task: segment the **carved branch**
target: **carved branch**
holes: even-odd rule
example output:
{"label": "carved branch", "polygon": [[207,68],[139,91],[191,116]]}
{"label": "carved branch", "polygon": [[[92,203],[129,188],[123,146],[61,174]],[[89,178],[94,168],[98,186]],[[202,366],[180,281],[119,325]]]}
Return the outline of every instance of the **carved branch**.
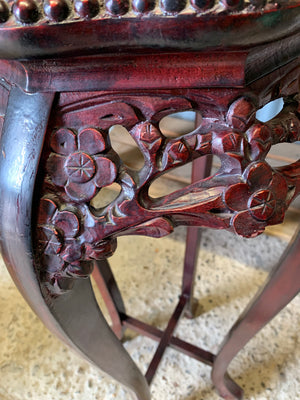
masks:
{"label": "carved branch", "polygon": [[[41,260],[41,279],[51,292],[58,293],[71,288],[74,277],[86,277],[91,271],[92,260],[107,257],[113,253],[116,247],[116,237],[127,234],[147,235],[155,237],[164,236],[172,232],[175,226],[185,224],[232,230],[245,237],[252,237],[262,233],[266,226],[281,222],[288,205],[299,192],[299,162],[292,166],[274,169],[264,160],[272,145],[284,142],[292,142],[300,139],[300,124],[297,98],[287,98],[285,107],[277,117],[267,123],[262,123],[255,119],[257,97],[242,96],[231,103],[223,119],[203,118],[201,125],[189,134],[173,139],[166,138],[159,129],[159,120],[172,112],[190,108],[194,101],[183,97],[165,96],[126,96],[120,101],[104,102],[100,97],[91,112],[98,113],[99,127],[79,127],[77,122],[74,127],[54,128],[50,136],[50,151],[46,163],[46,176],[39,213],[37,250]],[[215,175],[190,185],[169,195],[156,199],[151,198],[148,193],[150,185],[164,173],[204,155],[217,155],[221,161],[221,168]],[[144,156],[145,162],[141,170],[134,173],[124,165],[118,155],[111,147],[108,133],[111,126],[121,121],[129,131]],[[103,209],[95,210],[89,203],[101,189],[116,181],[122,189],[117,198]],[[71,116],[75,122],[82,118],[80,107],[77,116]]]}

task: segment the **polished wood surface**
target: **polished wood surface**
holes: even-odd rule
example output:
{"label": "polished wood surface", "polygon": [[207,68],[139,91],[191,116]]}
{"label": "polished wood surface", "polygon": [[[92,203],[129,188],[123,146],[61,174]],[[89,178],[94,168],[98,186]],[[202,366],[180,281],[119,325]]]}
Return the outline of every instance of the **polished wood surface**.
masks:
{"label": "polished wood surface", "polygon": [[217,49],[239,49],[261,45],[285,38],[299,33],[299,2],[295,0],[279,0],[275,3],[271,0],[217,0],[213,1],[203,0],[166,0],[158,1],[132,0],[108,0],[102,3],[96,0],[77,0],[73,2],[66,0],[23,0],[9,1],[1,0],[0,7],[1,34],[0,39],[0,53],[3,58],[37,58],[90,55],[106,53],[133,52],[149,52],[165,50],[190,51]]}
{"label": "polished wood surface", "polygon": [[[233,328],[219,353],[215,355],[174,337],[173,332],[182,314],[191,314],[194,261],[198,244],[196,226],[224,229],[249,238],[259,235],[269,226],[282,222],[289,205],[298,196],[300,188],[300,160],[284,166],[271,166],[266,158],[272,146],[281,143],[293,143],[300,140],[299,100],[300,34],[299,30],[300,2],[223,1],[217,4],[211,1],[163,1],[159,3],[138,1],[107,1],[103,6],[95,0],[37,2],[33,0],[9,2],[0,0],[0,54],[1,128],[0,177],[1,199],[0,214],[1,250],[8,268],[22,294],[49,329],[90,361],[132,390],[139,400],[150,400],[149,386],[165,350],[169,345],[212,366],[213,381],[220,394],[227,399],[241,398],[243,392],[225,373],[230,361],[252,336],[299,292],[299,235],[279,263],[266,286]],[[180,225],[190,226],[181,297],[164,333],[128,316],[107,259],[117,248],[117,237],[124,235],[144,235],[158,238],[169,234]],[[119,342],[126,326],[161,341],[145,378]],[[151,187],[162,175],[188,163],[195,165],[192,182],[174,192],[157,197],[151,196]],[[126,164],[111,144],[110,135],[115,126],[121,126],[134,141],[143,159],[142,166],[136,170]],[[167,115],[190,110],[198,112],[198,123],[194,130],[180,137],[168,136],[161,128],[161,122]],[[92,269],[112,317],[115,335],[105,320],[95,300],[89,279]],[[285,102],[282,111],[268,122],[260,122],[255,113],[271,101],[280,98]],[[114,200],[97,207],[95,199],[101,198],[103,188],[118,187]],[[217,173],[211,173],[208,162],[213,155],[221,161]]]}

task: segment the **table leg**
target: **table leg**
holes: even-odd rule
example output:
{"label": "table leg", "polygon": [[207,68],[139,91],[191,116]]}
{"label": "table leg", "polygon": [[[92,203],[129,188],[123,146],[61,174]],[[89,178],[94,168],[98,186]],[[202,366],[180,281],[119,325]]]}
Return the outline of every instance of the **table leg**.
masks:
{"label": "table leg", "polygon": [[112,321],[112,330],[120,340],[123,336],[124,327],[122,325],[121,315],[126,314],[125,306],[119,289],[108,261],[106,259],[95,261],[94,265],[93,278],[97,285]]}
{"label": "table leg", "polygon": [[8,269],[20,291],[36,313],[48,328],[62,340],[92,363],[130,389],[134,392],[139,400],[150,400],[150,394],[147,382],[120,342],[110,329],[99,308],[95,299],[89,279],[76,279],[73,289],[58,295],[50,293],[40,282],[39,265],[32,248],[33,239],[32,228],[35,218],[34,210],[36,209],[34,192],[38,171],[39,161],[54,95],[49,93],[26,94],[15,86],[10,92],[0,144],[0,189],[1,195],[0,216],[1,250]]}
{"label": "table leg", "polygon": [[[185,316],[191,319],[194,315],[193,304],[193,292],[194,282],[196,271],[197,259],[200,245],[202,229],[194,226],[188,226],[187,231],[186,244],[183,273],[182,284],[182,295],[186,296],[188,300],[186,305]],[[209,176],[211,171],[212,163],[212,156],[207,156],[205,157],[201,157],[193,161],[192,168],[192,183],[196,182],[205,178]]]}
{"label": "table leg", "polygon": [[242,394],[242,390],[233,383],[227,374],[227,367],[240,350],[247,344],[249,340],[286,306],[297,294],[300,289],[300,228],[288,248],[283,255],[277,266],[271,274],[263,289],[259,291],[256,296],[230,331],[224,343],[215,360],[212,371],[212,379],[220,395],[226,399],[232,399],[241,398]]}

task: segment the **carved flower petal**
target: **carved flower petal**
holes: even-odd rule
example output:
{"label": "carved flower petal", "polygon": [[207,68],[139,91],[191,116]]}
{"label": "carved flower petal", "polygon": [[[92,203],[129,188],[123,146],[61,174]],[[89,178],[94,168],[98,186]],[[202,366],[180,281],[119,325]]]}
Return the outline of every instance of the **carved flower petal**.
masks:
{"label": "carved flower petal", "polygon": [[49,158],[47,162],[46,168],[48,173],[50,176],[53,183],[58,186],[64,186],[66,183],[68,178],[66,173],[64,169],[65,157],[54,153],[52,153]]}
{"label": "carved flower petal", "polygon": [[40,202],[38,214],[38,224],[49,224],[54,214],[57,209],[57,205],[55,203],[52,199],[44,198],[42,198]]}
{"label": "carved flower petal", "polygon": [[268,163],[264,162],[252,162],[246,169],[244,173],[244,177],[246,178],[249,185],[249,186],[254,188],[254,190],[258,189],[259,188],[267,188],[272,178],[272,169]]}
{"label": "carved flower petal", "polygon": [[117,168],[115,164],[109,159],[105,157],[98,156],[94,157],[97,165],[97,171],[95,176],[94,179],[95,184],[99,187],[103,187],[107,186],[111,184],[115,181],[117,174]]}
{"label": "carved flower petal", "polygon": [[62,251],[61,251],[60,255],[63,259],[65,262],[69,263],[80,260],[82,254],[81,247],[80,243],[78,242],[74,239],[75,240],[68,240],[63,247]]}
{"label": "carved flower petal", "polygon": [[229,108],[227,115],[227,121],[229,125],[236,129],[243,132],[246,128],[248,126],[254,121],[256,108],[251,99],[244,96],[234,101]]}
{"label": "carved flower petal", "polygon": [[247,209],[247,204],[248,200],[251,195],[251,192],[249,191],[249,187],[247,184],[243,183],[238,183],[229,187],[226,191],[224,196],[224,200],[227,206],[231,209],[235,211],[239,211]]}
{"label": "carved flower petal", "polygon": [[277,204],[276,210],[272,217],[268,220],[268,225],[272,225],[282,223],[284,219],[287,206],[283,203],[280,205]]}
{"label": "carved flower petal", "polygon": [[77,202],[85,202],[90,200],[95,196],[96,192],[96,186],[93,181],[89,181],[85,183],[80,183],[70,182],[65,186],[65,190],[68,196],[73,200]]}
{"label": "carved flower petal", "polygon": [[50,145],[54,152],[55,152],[62,155],[67,155],[77,150],[76,137],[74,133],[69,129],[63,128],[61,128],[53,133],[51,137]]}
{"label": "carved flower petal", "polygon": [[59,254],[61,250],[62,246],[62,240],[61,236],[58,231],[58,230],[51,226],[43,226],[38,229],[37,234],[37,248],[40,253],[44,253],[48,255],[52,255]]}
{"label": "carved flower petal", "polygon": [[73,212],[65,210],[58,213],[57,214],[54,220],[54,223],[56,227],[63,231],[65,237],[74,237],[78,234],[80,225],[78,218]]}
{"label": "carved flower petal", "polygon": [[281,174],[277,173],[275,174],[274,174],[269,186],[270,190],[274,193],[275,198],[278,200],[285,201],[286,199],[287,194],[288,190],[288,186],[286,180]]}
{"label": "carved flower petal", "polygon": [[94,264],[92,261],[79,261],[81,262],[76,262],[68,265],[66,270],[68,275],[69,275],[75,278],[82,277],[82,278],[87,277],[91,274],[93,270]]}
{"label": "carved flower petal", "polygon": [[113,239],[105,239],[100,242],[93,244],[89,243],[85,243],[85,252],[86,256],[90,259],[94,259],[99,260],[107,258],[111,256],[112,256],[116,249],[117,245],[117,241],[114,237]]}
{"label": "carved flower petal", "polygon": [[89,128],[82,130],[78,135],[78,146],[79,150],[83,151],[91,155],[96,155],[94,154],[100,153],[104,151],[106,146],[105,140],[102,134],[97,130],[93,128]]}
{"label": "carved flower petal", "polygon": [[266,224],[265,222],[261,222],[254,219],[248,211],[244,211],[239,213],[233,217],[232,222],[235,232],[239,235],[247,238],[251,238],[255,237],[259,235],[264,231]]}

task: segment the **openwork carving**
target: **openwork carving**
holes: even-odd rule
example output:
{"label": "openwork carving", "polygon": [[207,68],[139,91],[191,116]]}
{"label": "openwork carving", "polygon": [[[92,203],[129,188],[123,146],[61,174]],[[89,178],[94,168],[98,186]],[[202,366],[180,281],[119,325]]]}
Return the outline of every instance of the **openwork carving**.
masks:
{"label": "openwork carving", "polygon": [[[49,136],[50,151],[45,162],[46,174],[39,214],[37,251],[40,256],[40,278],[51,292],[59,293],[72,287],[74,278],[87,276],[92,270],[92,261],[111,255],[116,247],[116,236],[134,234],[161,237],[167,235],[179,224],[196,225],[231,230],[245,237],[253,237],[263,232],[266,226],[281,222],[288,205],[299,192],[299,185],[295,172],[300,167],[300,163],[275,169],[266,162],[265,158],[272,145],[281,142],[292,142],[300,139],[300,125],[297,98],[287,97],[285,106],[280,115],[267,123],[262,123],[255,119],[256,97],[241,96],[230,104],[227,110],[220,111],[217,119],[208,116],[214,114],[211,110],[204,115],[201,125],[192,132],[179,138],[166,139],[159,129],[159,122],[164,116],[176,111],[196,108],[200,110],[202,99],[196,104],[194,98],[167,96],[137,96],[123,95],[120,101],[103,96],[98,98],[89,116],[93,119],[96,115],[100,126],[77,128],[83,122],[78,116],[76,126],[54,127]],[[216,174],[202,181],[196,182],[183,189],[157,199],[151,198],[148,193],[151,183],[165,172],[199,157],[214,154],[221,159],[221,168]],[[133,171],[126,167],[112,148],[109,139],[109,128],[120,121],[136,142],[145,159],[144,165],[140,171]],[[101,188],[116,182],[121,186],[121,192],[115,200],[101,210],[93,208],[90,202]],[[65,110],[58,118],[61,123],[69,120]],[[77,115],[86,115],[81,113],[81,103]]]}

